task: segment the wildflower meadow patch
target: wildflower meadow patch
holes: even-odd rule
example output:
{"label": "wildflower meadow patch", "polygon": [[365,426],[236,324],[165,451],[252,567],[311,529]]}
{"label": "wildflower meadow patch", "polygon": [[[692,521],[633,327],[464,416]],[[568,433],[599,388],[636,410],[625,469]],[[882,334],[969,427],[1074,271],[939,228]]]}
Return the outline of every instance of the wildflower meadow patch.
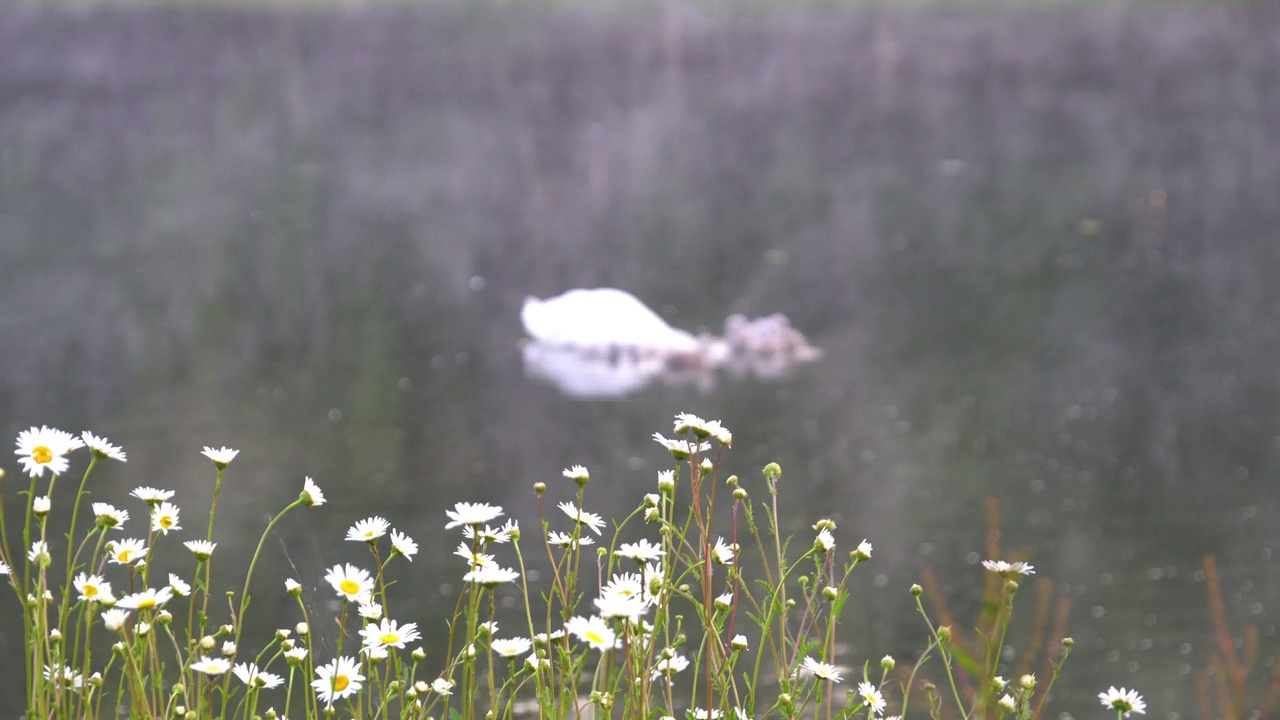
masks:
{"label": "wildflower meadow patch", "polygon": [[[544,506],[545,482],[532,488],[540,525],[530,533],[496,505],[462,501],[443,511],[446,529],[457,532],[462,583],[444,647],[424,647],[418,623],[396,613],[395,577],[411,573],[419,545],[382,516],[354,519],[343,541],[365,544],[370,556],[362,563],[333,565],[321,578],[334,595],[337,617],[320,617],[301,600],[302,582],[291,577],[278,590],[297,599],[297,622],[266,637],[244,637],[251,582],[266,539],[286,515],[326,504],[318,483],[304,477],[297,498],[269,518],[252,556],[221,558],[214,525],[222,479],[238,456],[232,448],[203,448],[214,469],[208,526],[184,515],[172,491],[139,486],[125,500],[132,508],[94,501],[81,519],[88,478],[99,461],[127,462],[126,452],[101,437],[41,427],[19,433],[16,452],[30,487],[17,493],[22,545],[11,549],[4,515],[15,494],[0,495],[0,577],[13,593],[0,607],[23,614],[26,657],[23,705],[28,717],[242,718],[323,717],[388,718],[617,718],[643,720],[723,718],[1039,718],[1072,644],[1062,637],[1045,679],[1028,673],[1007,681],[998,674],[1020,579],[1035,572],[1027,562],[990,559],[983,564],[996,580],[997,609],[975,630],[984,641],[972,647],[929,618],[919,585],[909,588],[930,640],[911,662],[837,657],[837,630],[859,567],[873,559],[873,543],[847,535],[829,518],[812,523],[812,536],[785,536],[779,525],[781,468],[765,466],[758,501],[738,478],[721,470],[734,437],[721,423],[680,413],[670,436],[653,435],[672,460],[626,518],[611,520],[589,510],[590,471],[575,465],[553,480],[576,487],[575,500]],[[68,518],[52,513],[54,490],[82,447],[89,457]],[[1097,697],[1119,719],[1146,709],[1135,690],[1112,687]],[[210,587],[214,561],[244,567],[240,587]],[[157,552],[187,556],[189,573],[151,573]],[[498,627],[498,594],[520,598],[517,628]],[[312,626],[336,622],[341,630],[334,651],[313,644]],[[68,537],[65,556],[50,551],[49,538]],[[533,581],[533,555],[551,570]]]}

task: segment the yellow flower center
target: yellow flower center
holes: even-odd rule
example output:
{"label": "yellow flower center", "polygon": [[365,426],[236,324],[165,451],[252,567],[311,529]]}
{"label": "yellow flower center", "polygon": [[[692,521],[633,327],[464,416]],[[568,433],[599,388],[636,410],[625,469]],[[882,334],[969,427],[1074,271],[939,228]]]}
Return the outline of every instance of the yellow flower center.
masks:
{"label": "yellow flower center", "polygon": [[165,515],[159,519],[159,523],[163,528],[168,529],[172,528],[174,524],[174,519],[170,516]]}
{"label": "yellow flower center", "polygon": [[384,645],[389,645],[399,641],[399,635],[392,633],[385,633],[380,636],[379,641]]}
{"label": "yellow flower center", "polygon": [[156,600],[153,598],[145,598],[147,599],[140,600],[137,605],[138,609],[148,609],[156,607]]}
{"label": "yellow flower center", "polygon": [[359,584],[350,579],[343,579],[339,585],[339,588],[342,593],[349,595],[354,595],[358,593],[359,589]]}
{"label": "yellow flower center", "polygon": [[121,563],[126,563],[130,562],[133,558],[133,551],[129,549],[123,549],[118,554],[118,561]]}
{"label": "yellow flower center", "polygon": [[339,675],[334,677],[333,682],[333,690],[336,692],[340,692],[346,689],[350,683],[350,681],[348,677],[344,675]]}
{"label": "yellow flower center", "polygon": [[604,645],[605,643],[603,637],[597,633],[592,631],[585,632],[584,636],[589,643],[600,645]]}
{"label": "yellow flower center", "polygon": [[34,461],[41,464],[47,464],[51,462],[54,456],[53,452],[49,447],[41,445],[33,449],[31,453],[31,456]]}
{"label": "yellow flower center", "polygon": [[98,587],[91,585],[86,585],[84,588],[83,593],[87,598],[91,598],[95,597],[98,593]]}

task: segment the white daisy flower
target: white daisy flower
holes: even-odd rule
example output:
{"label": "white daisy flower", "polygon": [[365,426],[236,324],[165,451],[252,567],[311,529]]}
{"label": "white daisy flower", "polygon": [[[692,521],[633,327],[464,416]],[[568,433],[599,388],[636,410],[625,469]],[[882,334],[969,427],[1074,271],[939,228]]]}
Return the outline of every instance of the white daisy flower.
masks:
{"label": "white daisy flower", "polygon": [[315,668],[317,677],[311,684],[317,692],[318,696],[327,706],[332,707],[334,700],[345,698],[350,696],[362,689],[362,684],[365,678],[359,671],[359,665],[354,658],[344,656],[338,658],[323,666]]}
{"label": "white daisy flower", "polygon": [[706,421],[700,417],[689,413],[678,413],[675,417],[673,429],[673,434],[680,436],[692,432],[696,435],[705,438],[710,436],[710,433],[705,430]]}
{"label": "white daisy flower", "polygon": [[591,529],[596,535],[600,535],[605,524],[601,516],[594,513],[583,511],[572,503],[567,501],[559,503],[558,507],[573,520],[581,525],[585,525]]}
{"label": "white daisy flower", "polygon": [[151,588],[141,592],[127,595],[117,600],[116,607],[131,610],[153,609],[165,605],[173,596],[173,591],[167,586],[159,589]]}
{"label": "white daisy flower", "polygon": [[365,645],[361,647],[360,652],[370,661],[375,663],[385,659],[389,656],[389,652],[386,647],[375,645]]}
{"label": "white daisy flower", "polygon": [[1005,694],[996,702],[1004,712],[1014,712],[1016,709],[1016,701],[1010,694]]}
{"label": "white daisy flower", "polygon": [[302,587],[300,583],[291,578],[287,578],[285,582],[285,588],[287,593],[291,595],[298,595],[301,593]]}
{"label": "white daisy flower", "polygon": [[487,587],[494,587],[499,584],[513,582],[519,577],[519,573],[511,569],[502,568],[495,563],[491,563],[474,569],[467,573],[463,577],[464,582],[472,582]]}
{"label": "white daisy flower", "polygon": [[859,560],[869,560],[872,555],[872,545],[868,540],[864,539],[857,547],[853,553],[855,558]]}
{"label": "white daisy flower", "polygon": [[294,647],[284,652],[285,659],[292,664],[297,664],[302,662],[305,658],[308,652],[307,648],[301,647]]}
{"label": "white daisy flower", "polygon": [[151,515],[152,527],[152,531],[160,532],[167,535],[170,530],[180,530],[179,519],[179,508],[171,503],[167,502],[162,502],[153,507]]}
{"label": "white daisy flower", "polygon": [[816,677],[838,683],[843,679],[834,665],[819,661],[810,656],[805,658],[802,664],[802,669],[809,671]]}
{"label": "white daisy flower", "polygon": [[656,679],[665,674],[669,678],[676,673],[681,672],[689,666],[689,660],[683,655],[675,654],[670,657],[660,660],[655,666],[652,672],[652,679]]}
{"label": "white daisy flower", "polygon": [[733,563],[738,546],[735,544],[726,543],[723,538],[718,538],[712,550],[712,557],[715,562],[722,565],[729,565]]}
{"label": "white daisy flower", "polygon": [[168,577],[169,581],[169,587],[176,596],[183,597],[189,595],[191,591],[191,585],[174,573],[169,573]]}
{"label": "white daisy flower", "polygon": [[718,720],[722,714],[719,710],[713,709],[708,712],[706,709],[700,708],[695,708],[692,712],[695,720]]}
{"label": "white daisy flower", "polygon": [[33,541],[33,543],[28,555],[29,560],[38,566],[43,567],[47,566],[51,561],[51,557],[48,547],[47,542],[42,540]]}
{"label": "white daisy flower", "polygon": [[6,576],[11,574],[11,569],[7,564],[0,560],[0,576]]}
{"label": "white daisy flower", "polygon": [[827,528],[822,528],[818,533],[814,542],[814,548],[820,552],[825,553],[830,553],[834,551],[836,547],[836,542],[831,532]]}
{"label": "white daisy flower", "polygon": [[96,523],[101,527],[108,528],[121,529],[123,524],[128,520],[129,514],[127,511],[118,509],[108,503],[98,502],[94,502],[91,506],[95,516]]}
{"label": "white daisy flower", "polygon": [[19,458],[24,470],[31,477],[41,476],[46,468],[54,475],[62,475],[69,466],[69,461],[65,456],[70,452],[83,446],[83,442],[69,433],[45,426],[20,432],[17,440],[15,453]]}
{"label": "white daisy flower", "polygon": [[231,669],[231,662],[224,658],[217,658],[201,657],[198,661],[193,663],[189,666],[192,671],[202,673],[211,676],[223,675]]}
{"label": "white daisy flower", "polygon": [[165,490],[142,486],[134,489],[130,494],[150,504],[154,504],[168,500],[173,497],[174,492],[169,490]]}
{"label": "white daisy flower", "polygon": [[216,450],[210,447],[204,446],[202,454],[212,461],[215,466],[219,469],[225,469],[235,458],[238,454],[239,450],[232,449],[225,447]]}
{"label": "white daisy flower", "polygon": [[494,556],[476,551],[472,550],[466,543],[459,543],[458,547],[455,551],[454,554],[467,560],[472,570],[493,564],[495,560]]}
{"label": "white daisy flower", "polygon": [[861,682],[858,686],[858,690],[857,694],[864,704],[868,707],[877,715],[881,714],[886,707],[886,703],[878,689],[869,682]]}
{"label": "white daisy flower", "polygon": [[117,460],[121,462],[126,462],[126,453],[118,446],[113,445],[104,437],[98,437],[87,431],[83,431],[81,436],[85,444],[96,457]]}
{"label": "white daisy flower", "polygon": [[194,540],[184,542],[184,544],[193,554],[199,560],[204,561],[210,558],[217,544],[204,540]]}
{"label": "white daisy flower", "polygon": [[74,587],[79,593],[79,600],[94,602],[110,602],[114,600],[110,583],[97,574],[91,575],[81,572],[75,578],[73,583]]}
{"label": "white daisy flower", "polygon": [[1146,705],[1140,694],[1135,690],[1112,687],[1108,691],[1098,694],[1102,706],[1119,711],[1125,718],[1131,713],[1145,714]]}
{"label": "white daisy flower", "polygon": [[490,643],[491,649],[500,656],[511,658],[518,657],[528,652],[532,648],[532,643],[528,638],[519,638],[495,639]]}
{"label": "white daisy flower", "polygon": [[431,689],[438,694],[447,696],[451,694],[451,691],[454,685],[454,682],[445,678],[438,678],[431,683]]}
{"label": "white daisy flower", "polygon": [[446,515],[451,521],[445,525],[445,530],[462,525],[482,525],[496,519],[504,514],[501,507],[490,505],[486,503],[474,503],[460,502],[455,505],[455,510],[446,510]]}
{"label": "white daisy flower", "polygon": [[69,666],[59,664],[52,667],[48,665],[44,665],[44,677],[46,681],[51,683],[58,687],[71,688],[80,689],[83,685],[83,675],[77,672]]}
{"label": "white daisy flower", "polygon": [[575,616],[566,623],[565,630],[590,646],[601,651],[612,649],[616,641],[616,635],[603,618],[594,616],[589,618]]}
{"label": "white daisy flower", "polygon": [[326,573],[325,580],[329,582],[337,593],[349,601],[358,601],[362,598],[370,595],[373,589],[374,581],[368,572],[349,564],[344,565],[336,565]]}
{"label": "white daisy flower", "polygon": [[510,536],[506,529],[506,525],[500,528],[496,528],[486,525],[483,529],[479,529],[478,526],[467,525],[463,527],[463,537],[469,540],[477,540],[483,545],[494,543],[502,544],[510,541]]}
{"label": "white daisy flower", "polygon": [[723,446],[732,447],[732,433],[726,428],[722,424],[719,420],[705,422],[704,428],[709,434],[713,438]]}
{"label": "white daisy flower", "polygon": [[412,561],[419,549],[417,543],[407,535],[398,531],[393,529],[390,534],[393,551]]}
{"label": "white daisy flower", "polygon": [[348,530],[346,541],[357,541],[372,542],[385,535],[390,526],[387,520],[379,516],[374,516],[358,522]]}
{"label": "white daisy flower", "polygon": [[601,597],[594,600],[599,615],[603,618],[624,618],[634,623],[638,623],[641,616],[645,614],[649,606],[641,596],[628,596],[615,595],[606,597]]}
{"label": "white daisy flower", "polygon": [[614,555],[635,560],[642,563],[657,560],[666,554],[659,545],[653,544],[647,539],[642,539],[636,543],[622,543],[616,551]]}
{"label": "white daisy flower", "polygon": [[326,500],[322,491],[309,476],[304,478],[304,487],[299,497],[305,505],[312,506],[319,506],[324,504]]}
{"label": "white daisy flower", "polygon": [[283,677],[271,673],[263,672],[253,663],[239,663],[233,669],[233,674],[246,685],[251,687],[273,689],[283,683]]}
{"label": "white daisy flower", "polygon": [[989,571],[1001,574],[1015,574],[1024,575],[1035,574],[1033,566],[1025,562],[1011,562],[1002,561],[984,560],[982,563],[984,568]]}
{"label": "white daisy flower", "polygon": [[[572,535],[556,531],[550,531],[548,534],[548,542],[552,545],[564,548],[570,547],[575,543]],[[577,542],[579,546],[585,546],[594,544],[594,540],[590,537],[580,536]]]}
{"label": "white daisy flower", "polygon": [[709,442],[691,442],[685,439],[668,439],[658,433],[654,433],[653,439],[668,450],[676,461],[688,459],[693,453],[708,451],[711,447]]}
{"label": "white daisy flower", "polygon": [[110,631],[117,632],[124,626],[129,614],[127,610],[114,608],[104,611],[101,615],[105,628]]}
{"label": "white daisy flower", "polygon": [[589,481],[589,472],[583,465],[575,465],[563,471],[563,476],[580,484]]}
{"label": "white daisy flower", "polygon": [[630,598],[645,599],[645,586],[639,573],[624,573],[613,576],[610,580],[601,590],[600,597],[605,599],[624,598]]}
{"label": "white daisy flower", "polygon": [[406,643],[412,642],[420,638],[416,623],[407,623],[399,627],[396,621],[383,618],[380,623],[371,623],[364,626],[360,631],[364,645],[374,647],[394,647],[403,649]]}
{"label": "white daisy flower", "polygon": [[32,511],[35,516],[40,517],[47,516],[51,509],[51,499],[47,496],[38,496],[32,502]]}
{"label": "white daisy flower", "polygon": [[383,611],[381,604],[372,601],[370,597],[360,598],[358,605],[358,612],[361,617],[376,621],[382,619]]}

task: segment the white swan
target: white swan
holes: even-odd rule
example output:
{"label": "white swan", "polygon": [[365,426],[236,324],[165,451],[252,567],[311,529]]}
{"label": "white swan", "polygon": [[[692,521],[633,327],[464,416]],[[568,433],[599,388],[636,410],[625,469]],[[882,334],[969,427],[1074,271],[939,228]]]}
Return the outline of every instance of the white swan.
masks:
{"label": "white swan", "polygon": [[572,289],[558,296],[542,300],[532,297],[526,297],[521,312],[521,318],[525,331],[533,340],[551,345],[605,353],[628,350],[633,352],[666,354],[699,352],[700,343],[692,334],[672,327],[636,297],[622,290],[611,288]]}

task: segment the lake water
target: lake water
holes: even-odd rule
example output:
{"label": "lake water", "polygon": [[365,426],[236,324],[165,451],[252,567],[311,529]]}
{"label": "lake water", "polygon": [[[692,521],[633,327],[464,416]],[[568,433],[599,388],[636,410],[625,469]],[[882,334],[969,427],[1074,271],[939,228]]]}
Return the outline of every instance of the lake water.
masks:
{"label": "lake water", "polygon": [[[240,448],[219,500],[219,557],[249,554],[271,512],[292,500],[309,474],[327,491],[329,505],[285,519],[257,575],[252,633],[297,621],[281,580],[297,577],[318,609],[328,604],[323,569],[365,556],[342,536],[354,520],[379,513],[425,546],[398,586],[395,617],[438,628],[461,575],[443,510],[458,500],[499,502],[528,529],[538,526],[531,485],[546,481],[555,500],[571,496],[561,468],[589,466],[588,508],[616,517],[628,512],[670,461],[649,437],[681,410],[722,419],[736,437],[726,465],[758,499],[765,462],[782,464],[784,517],[804,543],[817,517],[836,517],[842,546],[874,542],[842,628],[846,664],[913,655],[925,636],[906,589],[931,571],[963,626],[979,603],[990,500],[1000,503],[1000,545],[1030,562],[1070,608],[1066,630],[1077,643],[1047,716],[1098,717],[1095,694],[1113,684],[1139,688],[1153,718],[1197,717],[1196,680],[1216,648],[1201,562],[1217,556],[1229,622],[1260,628],[1252,697],[1260,699],[1279,643],[1279,365],[1280,11],[1272,7],[1166,8],[1109,4],[1085,8],[868,10],[723,17],[674,3],[650,12],[502,12],[488,5],[281,11],[184,10],[10,11],[0,19],[0,425],[11,438],[34,423],[103,433],[129,451],[129,464],[100,467],[92,496],[143,513],[126,495],[137,484],[175,489],[189,536],[202,534],[213,474],[202,445]],[[652,383],[611,401],[581,401],[524,372],[519,311],[524,298],[601,285],[628,289],[678,328],[718,332],[727,315],[784,313],[825,355],[781,379],[715,374],[699,383]],[[13,597],[0,599],[0,697],[19,697],[21,640]],[[6,507],[26,485],[15,462],[4,460]],[[1013,646],[1023,643],[1034,601],[1025,590]],[[224,564],[219,582],[238,589],[242,576]]]}

